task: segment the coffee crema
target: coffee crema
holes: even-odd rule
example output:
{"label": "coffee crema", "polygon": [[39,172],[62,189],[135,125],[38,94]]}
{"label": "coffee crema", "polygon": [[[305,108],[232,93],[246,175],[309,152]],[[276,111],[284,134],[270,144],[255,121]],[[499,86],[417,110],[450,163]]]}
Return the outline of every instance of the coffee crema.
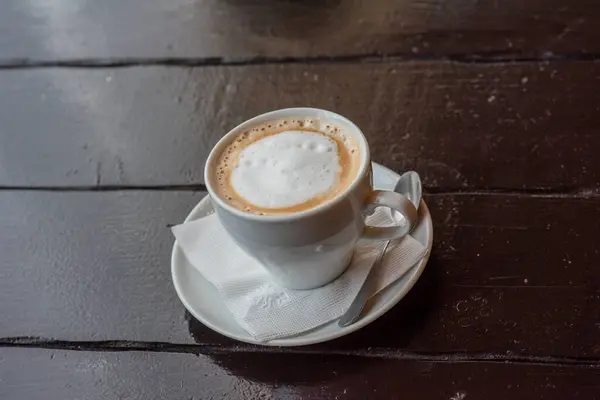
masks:
{"label": "coffee crema", "polygon": [[217,195],[226,202],[239,210],[260,215],[288,214],[305,211],[325,203],[344,191],[355,180],[361,161],[360,150],[356,139],[343,131],[340,126],[314,118],[288,118],[265,123],[240,133],[217,157],[210,171],[211,177],[215,183]]}

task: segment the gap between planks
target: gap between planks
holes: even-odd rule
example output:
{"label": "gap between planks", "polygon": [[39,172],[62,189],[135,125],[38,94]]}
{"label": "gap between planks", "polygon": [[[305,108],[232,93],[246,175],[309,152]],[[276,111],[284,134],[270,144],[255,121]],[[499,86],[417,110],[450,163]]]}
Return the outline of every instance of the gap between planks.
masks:
{"label": "gap between planks", "polygon": [[583,367],[600,369],[600,358],[576,357],[520,354],[512,352],[499,353],[483,352],[438,352],[434,353],[420,352],[411,352],[386,348],[370,348],[359,350],[338,350],[334,349],[322,350],[312,348],[256,346],[247,344],[231,345],[191,344],[176,344],[164,342],[149,342],[120,340],[104,341],[70,341],[50,339],[35,337],[8,337],[0,339],[0,347],[21,348],[31,348],[76,351],[123,352],[135,351],[202,355],[244,353],[256,353],[280,355],[286,354],[326,356],[340,356],[370,358],[391,360],[441,363],[463,363],[468,362],[505,363],[547,366],[554,367]]}
{"label": "gap between planks", "polygon": [[364,63],[429,61],[436,62],[477,63],[483,64],[555,61],[595,61],[600,60],[600,54],[584,52],[568,53],[556,53],[549,51],[536,52],[529,55],[521,55],[517,53],[499,51],[491,52],[439,55],[434,53],[426,54],[400,53],[373,53],[338,55],[333,56],[323,55],[299,57],[288,56],[284,57],[266,57],[262,56],[244,57],[199,57],[139,58],[135,57],[66,59],[52,60],[41,60],[22,58],[0,60],[0,68],[5,70],[14,69],[49,68],[122,68],[152,66],[194,67],[226,67],[280,64]]}
{"label": "gap between planks", "polygon": [[[432,188],[424,187],[424,194],[429,197],[440,196],[481,196],[524,197],[542,198],[573,199],[596,199],[600,198],[600,189],[596,188],[549,188],[513,189],[495,188],[475,189],[453,188]],[[61,186],[19,186],[15,185],[5,186],[0,186],[0,192],[5,191],[29,191],[52,192],[103,192],[126,191],[190,191],[194,192],[203,191],[207,191],[206,186],[201,183],[194,183],[190,184],[144,185],[101,185]]]}

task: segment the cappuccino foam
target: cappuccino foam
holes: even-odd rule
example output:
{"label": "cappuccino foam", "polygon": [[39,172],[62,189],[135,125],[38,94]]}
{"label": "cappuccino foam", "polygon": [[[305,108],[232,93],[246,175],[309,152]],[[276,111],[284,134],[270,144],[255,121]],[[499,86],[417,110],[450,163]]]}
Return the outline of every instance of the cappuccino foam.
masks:
{"label": "cappuccino foam", "polygon": [[264,215],[299,212],[313,208],[335,197],[352,183],[360,165],[360,155],[356,142],[352,137],[345,135],[340,127],[313,119],[287,119],[267,123],[240,134],[220,155],[216,164],[215,172],[218,185],[217,192],[222,199],[240,210]]}

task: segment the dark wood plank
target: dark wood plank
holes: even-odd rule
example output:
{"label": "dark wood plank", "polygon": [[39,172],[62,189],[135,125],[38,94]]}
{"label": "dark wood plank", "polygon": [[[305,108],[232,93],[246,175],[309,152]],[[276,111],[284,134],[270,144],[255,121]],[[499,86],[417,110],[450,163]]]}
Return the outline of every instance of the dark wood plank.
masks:
{"label": "dark wood plank", "polygon": [[350,0],[270,2],[266,0],[247,2],[236,0],[178,0],[166,2],[158,0],[129,0],[82,1],[66,7],[60,0],[37,2],[9,0],[0,16],[0,54],[3,59],[18,58],[52,59],[102,57],[248,57],[257,56],[278,57],[287,56],[300,57],[326,55],[393,53],[413,55],[453,55],[459,53],[501,53],[537,55],[553,52],[598,52],[600,33],[597,27],[600,22],[600,8],[595,0],[558,0],[522,2],[518,0],[497,1],[391,0],[368,1]]}
{"label": "dark wood plank", "polygon": [[0,375],[2,379],[0,395],[5,400],[20,399],[75,398],[98,399],[114,398],[257,399],[362,399],[372,397],[384,399],[401,397],[454,400],[474,398],[499,399],[513,398],[576,399],[600,399],[600,372],[597,368],[493,363],[439,363],[360,357],[265,353],[237,353],[207,356],[203,355],[132,352],[119,353],[107,352],[77,352],[34,349],[0,349]]}
{"label": "dark wood plank", "polygon": [[429,62],[387,62],[383,63],[342,65],[334,64],[181,69],[156,67],[108,70],[53,70],[7,71],[0,74],[0,90],[5,93],[0,110],[3,167],[0,171],[0,185],[151,185],[201,183],[205,158],[209,150],[224,132],[246,119],[269,110],[291,106],[308,105],[334,110],[352,119],[363,129],[371,144],[373,159],[397,170],[414,169],[421,173],[428,190],[516,189],[577,191],[584,195],[596,193],[600,180],[600,134],[599,92],[594,84],[600,74],[600,64],[583,62],[562,63],[468,64]]}
{"label": "dark wood plank", "polygon": [[170,256],[173,240],[168,225],[180,223],[204,193],[117,192],[113,193],[67,193],[4,192],[0,194],[0,206],[4,211],[0,218],[4,236],[2,241],[0,277],[0,313],[3,317],[0,336],[17,336],[26,335],[93,340],[123,338],[144,340],[183,341],[189,338],[184,310],[180,303],[170,280]]}
{"label": "dark wood plank", "polygon": [[599,229],[598,222],[591,218],[600,212],[600,203],[597,199],[589,200],[559,198],[488,195],[436,195],[426,197],[434,219],[435,238],[432,256],[423,277],[403,301],[375,324],[333,344],[342,348],[352,348],[358,344],[426,351],[479,351],[574,355],[597,357],[600,351],[596,338],[600,331],[600,287],[595,266],[600,258],[599,239],[588,233]]}
{"label": "dark wood plank", "polygon": [[[322,345],[316,349],[343,349],[388,348],[422,352],[486,352],[588,357],[597,357],[600,352],[597,338],[600,331],[600,303],[598,238],[588,233],[597,231],[600,218],[600,199],[577,199],[491,195],[436,195],[427,197],[434,218],[435,242],[431,261],[419,282],[402,302],[374,324],[348,337]],[[232,345],[232,341],[222,338],[188,316],[176,296],[170,280],[169,256],[173,240],[166,225],[180,222],[203,194],[179,192],[130,191],[90,193],[0,192],[0,229],[9,234],[0,247],[0,313],[4,317],[0,329],[0,337],[34,336],[81,341],[104,340],[129,340]],[[578,210],[575,215],[564,210]]]}
{"label": "dark wood plank", "polygon": [[600,256],[600,238],[589,233],[600,230],[600,220],[594,217],[600,214],[600,198],[570,198],[558,196],[485,195],[458,194],[452,195],[425,195],[434,219],[435,241],[438,250],[435,254],[435,260],[442,268],[439,278],[450,284],[465,286],[514,287],[544,287],[567,288],[588,287],[594,291],[600,288],[600,282],[595,282],[598,272],[595,266]]}

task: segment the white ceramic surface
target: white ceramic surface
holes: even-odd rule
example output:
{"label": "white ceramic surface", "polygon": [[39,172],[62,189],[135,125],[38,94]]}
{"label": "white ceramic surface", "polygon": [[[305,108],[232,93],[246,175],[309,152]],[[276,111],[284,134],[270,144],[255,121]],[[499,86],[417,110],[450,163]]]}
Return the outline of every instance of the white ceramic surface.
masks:
{"label": "white ceramic surface", "polygon": [[[261,264],[269,273],[273,281],[291,289],[313,289],[329,283],[341,275],[348,267],[358,240],[380,241],[399,238],[408,233],[417,220],[417,211],[412,203],[404,196],[396,192],[372,190],[371,181],[372,171],[368,144],[362,131],[353,122],[338,114],[326,110],[302,107],[277,110],[260,115],[240,124],[224,135],[211,151],[207,159],[204,177],[210,200],[222,226],[232,239],[243,251]],[[290,213],[270,215],[261,215],[245,212],[233,206],[218,195],[219,184],[214,173],[219,158],[227,146],[236,140],[240,134],[258,125],[288,118],[296,118],[330,123],[342,129],[343,134],[357,146],[359,158],[356,175],[340,193],[331,199],[306,210]],[[384,206],[395,210],[404,216],[408,223],[381,227],[372,227],[365,225],[364,212],[378,206]],[[300,166],[281,162],[285,168],[295,168]]]}
{"label": "white ceramic surface", "polygon": [[[275,346],[296,346],[314,344],[334,339],[351,333],[371,323],[386,312],[401,300],[417,281],[423,271],[428,260],[433,240],[433,230],[431,217],[426,204],[422,201],[419,210],[420,222],[412,233],[413,237],[427,247],[427,252],[425,257],[403,277],[375,296],[372,307],[362,318],[355,323],[347,327],[339,327],[336,320],[294,337],[279,339],[264,343],[256,341],[237,324],[223,303],[218,292],[186,259],[182,251],[175,242],[172,254],[171,265],[173,282],[178,295],[184,305],[193,316],[209,328],[226,336],[243,342]],[[399,178],[398,174],[378,164],[373,163],[373,183],[375,189],[386,190],[393,190],[396,183]],[[198,203],[185,220],[186,222],[198,219],[214,212],[208,196]]]}

